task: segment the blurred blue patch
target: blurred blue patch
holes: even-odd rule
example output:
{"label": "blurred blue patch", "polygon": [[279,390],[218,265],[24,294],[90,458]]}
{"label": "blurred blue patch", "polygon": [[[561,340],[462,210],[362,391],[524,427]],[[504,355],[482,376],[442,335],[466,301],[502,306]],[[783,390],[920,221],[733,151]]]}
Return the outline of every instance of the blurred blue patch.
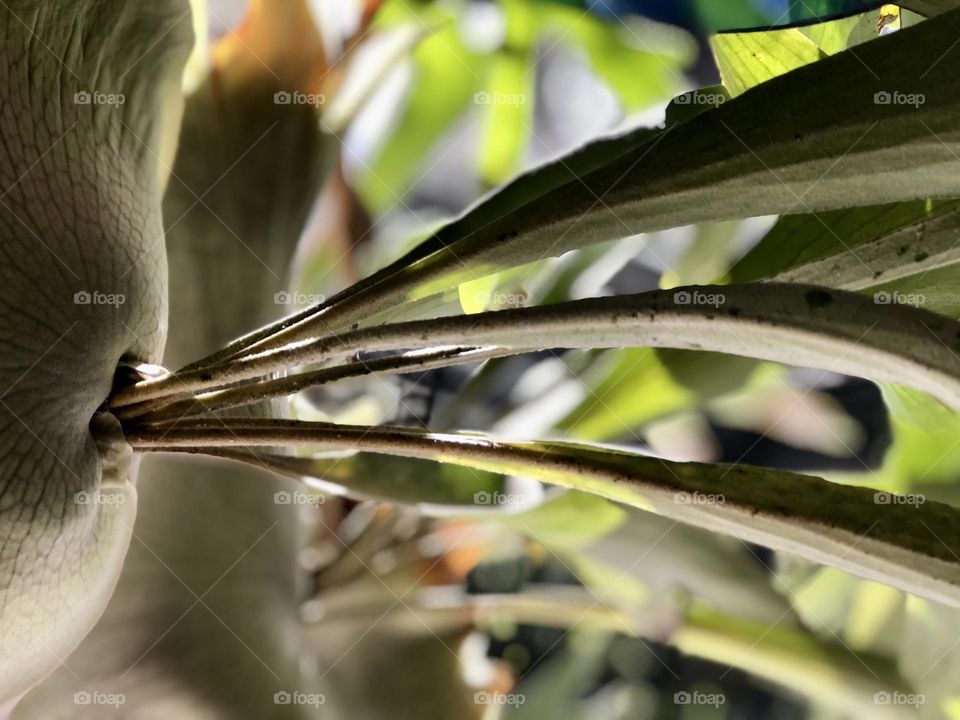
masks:
{"label": "blurred blue patch", "polygon": [[631,15],[641,15],[656,20],[681,26],[699,33],[773,29],[815,23],[855,14],[880,7],[884,3],[873,0],[559,0],[565,4],[582,7],[598,15],[615,18]]}

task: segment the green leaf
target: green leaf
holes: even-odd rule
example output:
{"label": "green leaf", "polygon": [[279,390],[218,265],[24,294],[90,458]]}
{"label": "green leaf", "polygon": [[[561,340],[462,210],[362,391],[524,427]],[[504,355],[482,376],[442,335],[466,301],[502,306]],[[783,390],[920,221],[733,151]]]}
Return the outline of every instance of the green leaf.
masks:
{"label": "green leaf", "polygon": [[877,12],[869,12],[859,15],[818,24],[810,25],[799,28],[800,32],[812,40],[823,53],[831,55],[874,39],[878,37]]}
{"label": "green leaf", "polygon": [[[883,303],[910,302],[951,317],[960,317],[960,289],[956,279],[957,235],[960,230],[960,201],[919,201],[804,216],[783,217],[764,239],[733,268],[732,277],[737,283],[773,277],[778,280],[803,281],[867,292]],[[960,448],[955,441],[960,427],[960,415],[929,396],[895,385],[883,385],[884,399],[890,412],[892,442],[881,467],[867,475],[872,485],[899,491],[911,491],[921,482],[937,484],[953,480],[960,471]],[[862,482],[863,474],[838,474],[835,478],[853,482]]]}
{"label": "green leaf", "polygon": [[668,105],[665,111],[665,127],[669,129],[674,125],[688,120],[723,104],[732,98],[729,91],[722,85],[716,85],[686,92],[674,98]]}
{"label": "green leaf", "polygon": [[[133,448],[207,452],[303,477],[311,475],[311,459],[250,452],[247,447],[284,445],[303,446],[317,450],[354,450],[440,461],[489,472],[523,476],[588,493],[825,564],[960,608],[960,511],[941,503],[878,502],[874,490],[833,484],[817,478],[751,467],[680,463],[592,446],[550,442],[504,443],[474,434],[445,434],[396,428],[379,428],[290,421],[221,418],[215,421],[183,422],[169,427],[128,429],[127,437]],[[238,446],[238,450],[224,449],[225,442]]]}
{"label": "green leaf", "polygon": [[899,660],[902,673],[924,697],[924,706],[932,708],[930,717],[955,717],[954,713],[960,708],[956,679],[960,662],[955,643],[960,626],[960,614],[953,608],[944,607],[913,597],[908,597],[905,628],[902,634],[902,649]]}
{"label": "green leaf", "polygon": [[[443,267],[483,261],[513,265],[608,238],[691,223],[780,212],[794,207],[820,209],[838,205],[874,204],[884,196],[898,199],[934,185],[939,192],[958,191],[958,186],[943,173],[953,162],[930,132],[916,132],[923,121],[949,145],[950,126],[931,124],[955,98],[942,61],[926,72],[949,46],[947,26],[960,23],[956,15],[906,31],[857,51],[859,58],[846,52],[772,81],[752,93],[644,142],[645,134],[631,135],[614,145],[609,140],[596,148],[607,157],[623,153],[620,159],[584,177],[586,150],[567,164],[576,175],[558,188],[554,183],[565,175],[562,171],[534,173],[511,184],[502,194],[529,198],[521,208],[492,198],[418,248],[404,274],[431,278]],[[889,86],[928,92],[924,106],[876,106],[873,95]],[[416,296],[442,288],[448,280],[418,289]],[[871,64],[885,80],[879,82],[860,62]],[[884,157],[886,172],[874,172],[877,158]],[[941,53],[916,50],[928,42]],[[906,179],[916,175],[917,186]],[[437,252],[425,258],[428,248]]]}
{"label": "green leaf", "polygon": [[895,657],[898,651],[898,639],[906,595],[888,586],[860,579],[831,568],[820,568],[811,565],[798,582],[787,575],[785,579],[778,575],[775,581],[777,585],[790,592],[792,600],[805,625],[817,632],[831,632],[836,634],[854,650]]}
{"label": "green leaf", "polygon": [[953,267],[960,258],[957,236],[960,231],[960,200],[934,201],[924,200],[809,215],[788,216],[781,219],[770,231],[733,269],[731,275],[734,282],[748,282],[770,278],[786,282],[801,282],[881,294],[878,299],[882,302],[909,302],[952,317],[960,317],[960,292]]}
{"label": "green leaf", "polygon": [[639,348],[609,352],[605,362],[590,370],[583,380],[588,390],[585,400],[561,422],[559,427],[571,436],[580,439],[601,441],[621,438],[650,421],[682,410],[739,388],[759,370],[755,361],[723,354]]}
{"label": "green leaf", "polygon": [[892,441],[881,467],[870,475],[870,483],[901,492],[910,492],[920,488],[930,488],[941,484],[950,485],[955,482],[960,469],[960,415],[929,396],[897,385],[883,385],[881,389],[890,414]]}
{"label": "green leaf", "polygon": [[422,170],[432,146],[456,120],[472,108],[474,94],[483,89],[479,80],[480,57],[463,45],[455,25],[445,24],[423,39],[413,52],[413,85],[389,138],[368,170],[362,173],[355,188],[367,206],[376,214],[395,204]]}
{"label": "green leaf", "polygon": [[305,459],[292,457],[286,460],[280,455],[273,467],[281,467],[334,484],[346,495],[356,499],[398,503],[443,506],[450,510],[455,506],[487,508],[480,498],[505,496],[504,478],[496,473],[408,458],[393,458],[367,453],[358,453],[349,457]]}
{"label": "green leaf", "polygon": [[[917,201],[879,205],[807,215],[789,215],[781,218],[765,236],[762,241],[733,267],[732,276],[734,282],[749,282],[776,277],[799,267],[847,253],[852,248],[883,240],[900,230],[901,241],[913,235],[919,241],[926,232],[928,223],[960,207],[960,200],[936,201],[924,199]],[[902,243],[894,247],[903,264],[908,258],[912,263],[920,247],[911,252],[909,247],[901,253]],[[828,273],[822,268],[819,275],[827,285]]]}
{"label": "green leaf", "polygon": [[[270,343],[375,320],[375,314],[401,302],[440,292],[470,279],[605,240],[682,225],[801,210],[817,211],[960,194],[960,133],[952,119],[960,107],[960,81],[950,49],[960,31],[960,13],[955,12],[856,49],[838,54],[774,79],[732,101],[653,136],[644,131],[597,144],[541,170],[522,177],[435,234],[408,255],[309,314],[274,327],[299,326],[276,335]],[[875,103],[876,93],[893,92],[922,95],[924,103]]]}
{"label": "green leaf", "polygon": [[483,112],[481,141],[478,153],[479,175],[488,186],[498,185],[512,178],[520,168],[523,154],[528,144],[533,122],[533,101],[535,97],[534,81],[536,76],[533,56],[502,55],[491,59],[487,73],[488,82],[484,86],[490,89],[478,94]]}
{"label": "green leaf", "polygon": [[813,41],[796,28],[766,32],[721,34],[711,37],[710,45],[718,64],[723,83],[734,98],[749,89],[780,75],[821,59],[827,55]]}
{"label": "green leaf", "polygon": [[727,665],[730,658],[738,658],[734,663],[749,672],[805,695],[814,703],[825,703],[837,709],[845,717],[891,720],[906,720],[916,717],[915,707],[898,704],[879,704],[876,697],[881,693],[910,693],[910,688],[904,684],[892,663],[865,655],[857,655],[841,642],[828,641],[775,624],[755,623],[708,614],[693,616],[676,635],[675,642],[678,649]]}
{"label": "green leaf", "polygon": [[709,284],[726,275],[736,254],[735,241],[743,223],[739,221],[705,224],[694,227],[694,240],[680,260],[664,270],[660,280],[660,287],[667,289],[682,285]]}
{"label": "green leaf", "polygon": [[567,21],[569,29],[558,27],[545,33],[563,38],[568,35],[575,39],[573,45],[585,51],[591,68],[616,94],[627,112],[641,110],[676,93],[681,79],[680,71],[692,64],[696,57],[697,50],[692,38],[673,28],[642,22],[628,21],[624,24],[612,24],[568,9],[567,13],[575,16]]}
{"label": "green leaf", "polygon": [[556,498],[523,513],[498,518],[496,522],[525,534],[553,548],[574,548],[602,538],[623,524],[627,519],[627,512],[621,507],[595,495],[576,491],[568,491]]}
{"label": "green leaf", "polygon": [[877,12],[867,12],[859,15],[796,28],[744,33],[726,33],[711,37],[710,43],[725,85],[734,96],[782,74],[876,38],[877,34]]}
{"label": "green leaf", "polygon": [[[506,355],[553,347],[581,348],[656,347],[722,352],[868,378],[880,382],[901,383],[932,395],[955,410],[960,408],[960,322],[906,305],[878,303],[859,294],[811,286],[765,283],[756,285],[692,286],[671,290],[603,298],[358,329],[338,336],[299,343],[226,366],[221,371],[190,370],[142,382],[114,394],[113,408],[165,398],[169,401],[304,364],[311,364],[354,353],[452,346],[481,348],[480,352]],[[476,359],[465,353],[465,357],[453,357],[448,364],[460,364]],[[290,393],[285,384],[278,393]]]}
{"label": "green leaf", "polygon": [[795,624],[796,618],[788,599],[770,584],[770,575],[743,543],[731,538],[722,538],[699,528],[679,523],[669,518],[629,508],[627,520],[573,554],[571,561],[580,577],[597,592],[637,603],[652,604],[657,607],[676,608],[678,588],[691,603],[712,607],[730,616],[774,624],[780,621],[785,625]]}
{"label": "green leaf", "polygon": [[500,274],[495,273],[463,284],[458,287],[458,294],[463,312],[467,314],[475,314],[487,310],[491,303],[491,299],[499,286]]}

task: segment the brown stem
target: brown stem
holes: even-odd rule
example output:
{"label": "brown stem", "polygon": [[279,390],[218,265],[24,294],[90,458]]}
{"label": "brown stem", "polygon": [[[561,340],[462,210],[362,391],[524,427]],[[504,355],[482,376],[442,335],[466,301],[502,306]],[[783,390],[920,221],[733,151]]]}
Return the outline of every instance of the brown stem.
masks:
{"label": "brown stem", "polygon": [[[480,435],[435,433],[404,428],[353,426],[280,420],[219,418],[208,420],[186,420],[172,425],[135,425],[126,428],[128,441],[137,450],[232,454],[258,447],[292,446],[346,452],[366,452],[450,463],[481,470],[530,477],[555,485],[586,492],[827,565],[949,605],[960,606],[960,510],[937,502],[911,503],[909,498],[878,497],[874,489],[839,485],[813,477],[751,467],[669,462],[658,458],[585,445],[546,442],[504,443]],[[301,477],[316,477],[324,471],[310,457],[257,453],[253,462]],[[233,457],[250,463],[249,457]]]}
{"label": "brown stem", "polygon": [[396,356],[365,361],[359,360],[343,365],[242,384],[192,397],[190,392],[182,392],[135,404],[118,407],[114,414],[122,421],[138,420],[142,422],[154,422],[180,419],[212,412],[219,412],[260,402],[272,398],[292,395],[305,389],[341,380],[378,374],[395,374],[420,370],[428,370],[476,362],[503,355],[505,351],[495,348],[444,348],[436,351],[419,351]]}

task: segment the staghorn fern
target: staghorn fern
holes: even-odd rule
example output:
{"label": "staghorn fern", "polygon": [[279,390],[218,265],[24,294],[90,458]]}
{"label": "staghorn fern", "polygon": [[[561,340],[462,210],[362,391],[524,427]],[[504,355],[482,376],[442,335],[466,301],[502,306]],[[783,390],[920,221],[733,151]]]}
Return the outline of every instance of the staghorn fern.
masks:
{"label": "staghorn fern", "polygon": [[[590,145],[504,185],[391,264],[322,302],[280,319],[272,297],[287,286],[286,270],[335,141],[319,132],[311,113],[275,105],[274,92],[312,88],[322,47],[300,2],[254,3],[242,37],[217,47],[212,73],[189,97],[179,152],[170,168],[190,26],[189,7],[172,1],[152,8],[89,0],[63,8],[38,0],[19,0],[3,10],[3,172],[10,177],[2,204],[8,279],[3,285],[6,430],[0,600],[0,700],[15,700],[54,670],[90,630],[108,602],[132,537],[138,537],[111,608],[75,657],[97,668],[95,688],[155,697],[125,711],[140,718],[159,708],[193,717],[313,717],[310,706],[275,704],[276,694],[303,688],[334,699],[350,677],[309,672],[300,661],[325,643],[348,650],[360,633],[347,620],[390,617],[398,647],[449,673],[444,653],[491,614],[571,626],[595,607],[578,593],[492,598],[492,609],[456,593],[413,595],[414,622],[429,617],[438,646],[377,587],[331,584],[325,596],[348,630],[317,634],[301,625],[295,564],[303,518],[268,497],[298,487],[278,475],[336,484],[346,496],[447,507],[489,489],[488,479],[519,475],[658,516],[797,556],[952,607],[960,605],[960,511],[945,503],[877,502],[876,488],[853,487],[799,474],[734,465],[678,462],[589,442],[515,441],[468,432],[291,420],[283,398],[337,381],[486,362],[552,348],[669,348],[716,352],[858,376],[924,393],[923,400],[960,411],[960,325],[951,304],[924,309],[886,302],[953,264],[954,209],[925,201],[960,197],[960,78],[952,51],[960,28],[958,9],[884,39],[784,72],[714,109]],[[456,302],[464,285],[498,273],[531,277],[543,258],[658,229],[772,214],[786,216],[722,286],[685,285],[663,291],[461,314]],[[736,665],[861,717],[910,717],[899,708],[874,705],[874,691],[909,688],[894,668],[791,630],[768,640],[763,625],[719,620],[697,611],[656,624],[603,605],[595,624],[669,642],[689,652]],[[217,562],[260,546],[260,532],[273,533],[245,573],[209,597],[214,622],[180,621],[232,568]],[[21,711],[75,717],[61,702],[80,686],[61,671],[24,701]],[[130,370],[159,363],[166,329],[165,262],[159,221],[163,187],[174,313],[164,363],[181,369],[149,378]],[[193,467],[167,457],[144,468],[141,516],[134,527],[136,465],[141,454],[197,453],[241,463]],[[435,717],[479,715],[468,691],[450,678]],[[253,208],[239,192],[253,182],[271,183],[273,204]],[[258,240],[251,259],[229,253],[235,223]],[[456,494],[430,473],[437,463],[480,471],[458,474]],[[228,628],[246,625],[242,660],[215,622]],[[195,159],[210,142],[220,142],[223,163],[214,168]],[[407,468],[423,482],[404,494],[390,480]],[[883,92],[923,97],[922,104],[876,103]],[[84,103],[84,92],[124,97],[123,104]],[[121,303],[76,302],[77,292],[124,298]],[[383,476],[364,486],[350,462]],[[164,588],[179,580],[188,592],[171,602]],[[160,547],[168,576],[148,566]],[[706,506],[683,501],[697,495],[726,499]],[[372,716],[400,717],[389,701]],[[190,512],[193,522],[176,526],[169,518]],[[798,670],[778,662],[787,647]],[[263,73],[264,58],[285,71]],[[205,650],[185,663],[184,648]]]}

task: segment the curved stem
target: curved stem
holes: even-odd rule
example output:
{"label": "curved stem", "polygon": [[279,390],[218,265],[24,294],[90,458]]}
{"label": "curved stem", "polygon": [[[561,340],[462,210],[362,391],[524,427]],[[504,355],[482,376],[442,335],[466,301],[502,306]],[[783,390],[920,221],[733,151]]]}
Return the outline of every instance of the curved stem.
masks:
{"label": "curved stem", "polygon": [[191,397],[190,393],[183,392],[119,408],[114,412],[120,420],[127,421],[136,419],[149,422],[185,418],[212,412],[219,412],[260,402],[271,398],[292,395],[305,389],[341,380],[379,374],[394,374],[428,370],[482,361],[503,355],[505,351],[494,348],[443,348],[436,350],[416,351],[398,356],[368,360],[357,360],[348,364],[244,384]]}
{"label": "curved stem", "polygon": [[[953,117],[958,107],[958,79],[953,67],[940,61],[950,52],[960,27],[960,15],[948,14],[935,23],[921,24],[853,54],[840,53],[768,81],[718,108],[660,130],[640,130],[592,143],[576,152],[524,174],[431,235],[404,256],[323,305],[306,310],[296,319],[265,328],[201,363],[204,368],[254,349],[262,350],[305,337],[334,332],[413,299],[448,290],[474,278],[616,238],[680,226],[796,211],[799,197],[808,213],[930,197],[957,197],[958,188]],[[919,107],[892,105],[877,113],[863,112],[873,94],[889,87],[909,87],[927,100]],[[903,130],[922,124],[942,143]],[[947,7],[949,0],[915,0],[915,5]],[[836,154],[844,153],[844,174],[833,173]]]}
{"label": "curved stem", "polygon": [[425,624],[434,632],[487,624],[502,619],[522,624],[570,629],[575,628],[621,633],[669,645],[688,654],[742,670],[795,692],[815,702],[826,704],[854,718],[868,720],[905,720],[913,717],[913,707],[875,704],[874,694],[909,691],[891,663],[855,653],[838,643],[825,642],[804,631],[788,628],[771,627],[697,608],[666,623],[658,614],[614,608],[589,588],[565,586],[541,586],[516,594],[467,594],[458,586],[430,586],[411,593],[403,605],[380,593],[369,597],[347,590],[326,591],[317,599],[323,610],[322,619],[306,629],[310,641],[323,644],[325,627],[332,623],[368,622],[375,617],[391,628],[405,627],[412,632],[423,632]]}
{"label": "curved stem", "polygon": [[279,349],[247,357],[217,368],[181,372],[156,380],[148,380],[120,391],[110,402],[115,408],[183,393],[200,392],[255,379],[299,365],[322,362],[343,354],[450,345],[501,348],[505,356],[550,347],[571,348],[662,347],[715,351],[831,371],[886,382],[902,383],[931,394],[955,409],[960,409],[960,327],[957,321],[908,306],[876,304],[871,297],[813,286],[765,283],[756,285],[692,287],[429,320],[390,324],[291,343]]}
{"label": "curved stem", "polygon": [[429,586],[412,593],[405,607],[379,592],[361,599],[350,588],[326,590],[317,598],[324,611],[320,624],[327,622],[369,621],[370,617],[385,617],[388,624],[409,616],[411,630],[422,631],[425,625],[417,616],[420,611],[429,613],[430,628],[436,632],[439,626],[444,629],[483,625],[503,619],[519,623],[564,629],[574,626],[664,639],[664,628],[651,618],[631,613],[602,602],[590,591],[584,587],[554,585],[514,594],[468,594],[459,586]]}
{"label": "curved stem", "polygon": [[220,454],[298,477],[311,476],[311,458],[246,452],[255,447],[290,446],[350,452],[358,451],[439,461],[502,474],[528,476],[548,483],[582,491],[834,567],[940,602],[960,607],[960,511],[938,502],[906,502],[910,499],[876,494],[872,489],[837,485],[814,477],[750,467],[670,462],[654,457],[571,443],[504,443],[478,435],[432,433],[419,430],[290,421],[219,418],[209,421],[186,421],[169,425],[127,427],[127,440],[137,450]]}
{"label": "curved stem", "polygon": [[[256,329],[232,341],[220,350],[185,366],[180,372],[189,372],[209,369],[235,357],[249,347],[305,320],[314,316],[319,313],[332,307],[341,295],[337,295],[321,303],[315,304]],[[348,288],[340,294],[347,292],[352,288]]]}

